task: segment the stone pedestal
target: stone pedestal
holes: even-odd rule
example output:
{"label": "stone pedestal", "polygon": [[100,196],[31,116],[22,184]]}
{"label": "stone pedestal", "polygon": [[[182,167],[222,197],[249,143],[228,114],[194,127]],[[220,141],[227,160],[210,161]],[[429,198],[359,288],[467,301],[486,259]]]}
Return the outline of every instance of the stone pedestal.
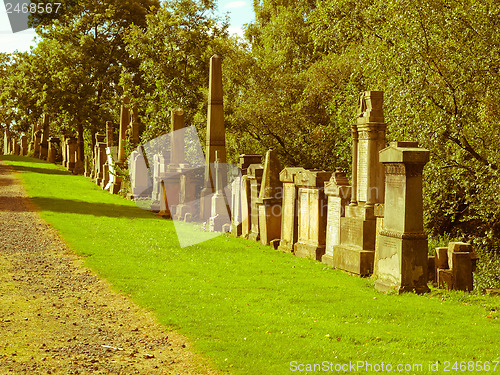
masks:
{"label": "stone pedestal", "polygon": [[191,221],[195,214],[195,208],[194,204],[195,200],[195,187],[198,185],[199,181],[196,181],[191,171],[186,171],[186,173],[179,176],[179,200],[177,205],[175,209],[175,215],[173,219],[183,221]]}
{"label": "stone pedestal", "polygon": [[334,251],[334,246],[340,245],[341,222],[341,218],[345,216],[345,209],[351,198],[351,187],[344,171],[342,170],[336,170],[332,175],[329,181],[325,183],[325,193],[328,198],[327,228],[326,239],[326,246],[325,253],[322,257],[322,262],[331,266],[334,265],[333,257]]}
{"label": "stone pedestal", "polygon": [[298,188],[298,241],[294,246],[294,251],[296,256],[316,259],[320,260],[325,253],[326,237],[327,209],[327,200],[324,191],[324,183],[330,179],[332,173],[323,171],[313,171],[306,170],[296,173],[294,180],[295,184]]}
{"label": "stone pedestal", "polygon": [[383,291],[394,289],[400,292],[414,291],[418,293],[427,292],[428,268],[428,255],[427,235],[423,232],[422,173],[424,165],[429,161],[429,151],[418,147],[417,142],[392,142],[390,146],[380,152],[380,162],[384,164],[386,177],[384,215],[383,229],[380,233],[379,249],[377,249],[378,277],[375,283],[376,289]]}
{"label": "stone pedestal", "polygon": [[247,237],[251,240],[256,241],[260,239],[259,218],[258,197],[259,199],[260,188],[264,167],[260,164],[251,164],[248,169],[247,176],[248,181],[250,186],[250,231]]}
{"label": "stone pedestal", "polygon": [[298,189],[295,184],[294,179],[296,174],[306,169],[300,167],[286,167],[280,173],[280,180],[282,183],[283,194],[282,203],[281,230],[280,239],[278,250],[286,252],[293,252],[295,243],[297,243],[298,239]]}
{"label": "stone pedestal", "polygon": [[385,146],[385,136],[386,126],[383,111],[383,92],[377,91],[367,91],[360,95],[357,121],[352,127],[353,146],[352,151],[352,178],[351,201],[345,212],[345,217],[341,217],[340,226],[340,244],[333,247],[333,267],[341,269],[359,275],[368,275],[373,272],[373,268],[376,234],[376,217],[374,213],[374,205],[384,203],[384,173],[383,166],[378,159],[378,154]]}

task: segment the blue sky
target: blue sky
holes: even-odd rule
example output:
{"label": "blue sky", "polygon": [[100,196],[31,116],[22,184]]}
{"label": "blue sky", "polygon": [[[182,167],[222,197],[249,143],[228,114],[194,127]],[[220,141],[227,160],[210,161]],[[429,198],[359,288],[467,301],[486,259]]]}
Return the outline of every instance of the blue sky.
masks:
{"label": "blue sky", "polygon": [[[23,51],[29,50],[29,47],[35,45],[34,38],[36,34],[31,28],[27,30],[13,34],[11,30],[10,25],[3,1],[0,1],[0,52],[5,52],[10,53],[16,50]],[[242,35],[242,25],[254,21],[253,0],[218,0],[218,10],[220,14],[229,13],[231,21],[230,32]]]}

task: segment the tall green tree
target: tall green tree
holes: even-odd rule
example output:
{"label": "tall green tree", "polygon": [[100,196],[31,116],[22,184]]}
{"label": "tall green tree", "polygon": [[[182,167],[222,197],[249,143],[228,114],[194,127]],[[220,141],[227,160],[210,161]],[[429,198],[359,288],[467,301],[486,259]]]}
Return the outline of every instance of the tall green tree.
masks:
{"label": "tall green tree", "polygon": [[[215,1],[171,0],[164,1],[156,14],[147,17],[146,27],[132,26],[125,37],[127,52],[140,63],[139,77],[127,71],[123,76],[123,82],[128,82],[134,99],[144,110],[143,122],[147,125],[144,140],[151,139],[167,131],[170,120],[170,110],[179,107],[185,109],[185,120],[187,124],[197,124],[201,129],[205,125],[209,64],[210,57],[214,54],[224,55],[224,40],[228,37],[227,28],[227,20],[220,19],[215,14]],[[139,79],[140,84],[133,83]]]}

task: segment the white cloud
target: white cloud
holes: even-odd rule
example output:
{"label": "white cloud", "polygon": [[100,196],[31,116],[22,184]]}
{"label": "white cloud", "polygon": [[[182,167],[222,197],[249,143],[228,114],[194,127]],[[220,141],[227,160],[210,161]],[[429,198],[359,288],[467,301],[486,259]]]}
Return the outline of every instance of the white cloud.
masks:
{"label": "white cloud", "polygon": [[244,1],[232,1],[224,6],[224,8],[228,9],[232,9],[245,7],[247,3]]}

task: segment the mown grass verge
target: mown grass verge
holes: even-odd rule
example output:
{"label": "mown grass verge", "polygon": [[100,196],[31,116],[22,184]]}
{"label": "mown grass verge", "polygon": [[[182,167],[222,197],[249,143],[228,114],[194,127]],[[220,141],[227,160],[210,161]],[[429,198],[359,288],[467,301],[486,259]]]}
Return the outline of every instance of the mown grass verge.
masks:
{"label": "mown grass verge", "polygon": [[[314,373],[314,371],[299,371],[298,364],[331,363],[337,365],[366,361],[371,364],[392,364],[395,372],[397,364],[421,364],[422,368],[413,369],[408,373],[428,373],[429,363],[440,362],[440,373],[446,361],[499,361],[500,322],[497,311],[500,298],[466,294],[461,292],[436,292],[421,296],[410,294],[399,296],[375,292],[372,280],[353,277],[314,261],[278,252],[254,242],[221,236],[197,245],[181,249],[176,238],[173,223],[135,207],[134,203],[102,191],[84,177],[70,175],[61,167],[30,158],[14,156],[0,157],[18,170],[30,196],[40,208],[42,215],[85,260],[90,267],[113,284],[116,289],[130,295],[138,303],[154,311],[160,322],[177,330],[190,338],[198,350],[210,358],[221,370],[236,374],[263,374]],[[361,366],[356,373],[367,373]]]}

